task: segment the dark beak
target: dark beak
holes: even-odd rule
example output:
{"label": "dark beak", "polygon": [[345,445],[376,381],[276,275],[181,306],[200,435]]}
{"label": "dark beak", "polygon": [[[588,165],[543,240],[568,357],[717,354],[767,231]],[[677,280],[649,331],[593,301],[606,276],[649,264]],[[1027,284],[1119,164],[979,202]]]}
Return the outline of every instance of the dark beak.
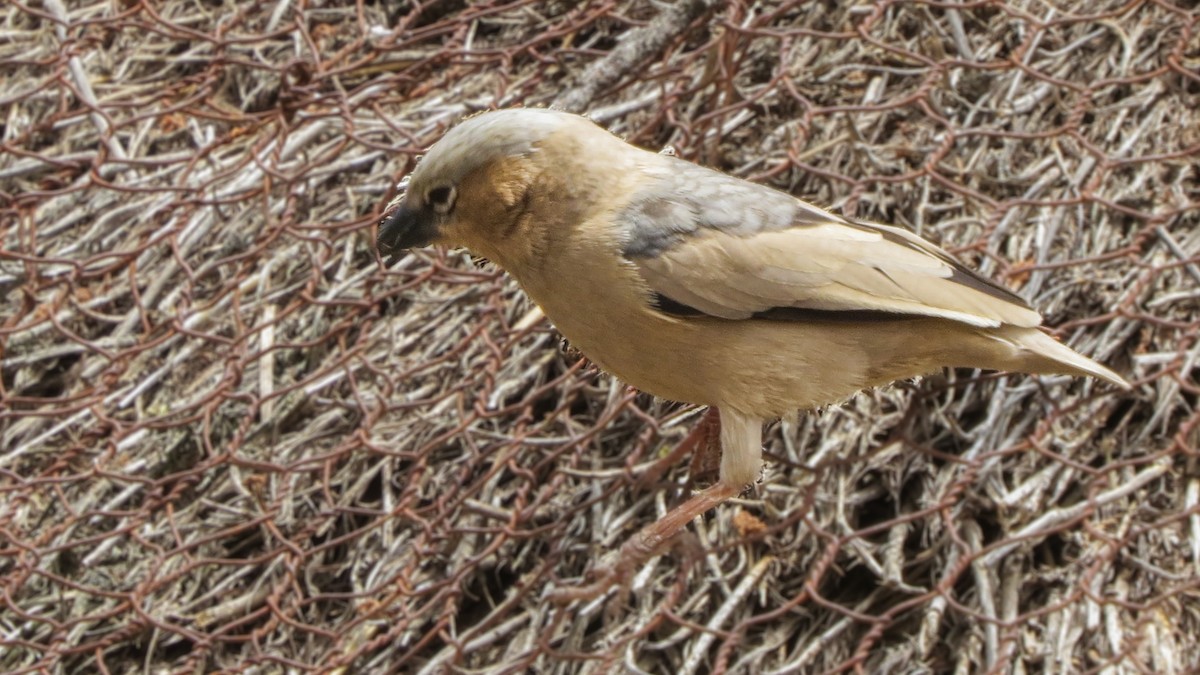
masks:
{"label": "dark beak", "polygon": [[408,249],[427,246],[433,242],[438,234],[436,215],[430,209],[413,209],[403,202],[398,209],[384,219],[380,226],[377,241],[377,246],[381,255],[385,257],[387,266],[394,264],[402,252]]}

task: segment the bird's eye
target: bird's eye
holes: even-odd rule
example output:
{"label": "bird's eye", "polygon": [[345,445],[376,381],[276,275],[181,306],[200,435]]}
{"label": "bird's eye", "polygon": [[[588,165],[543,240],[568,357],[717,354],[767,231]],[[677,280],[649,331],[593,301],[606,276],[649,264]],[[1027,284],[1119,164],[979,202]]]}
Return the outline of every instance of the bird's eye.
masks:
{"label": "bird's eye", "polygon": [[440,214],[445,214],[449,212],[453,206],[455,197],[455,191],[453,186],[438,186],[429,190],[426,195],[426,202],[432,207],[434,211]]}

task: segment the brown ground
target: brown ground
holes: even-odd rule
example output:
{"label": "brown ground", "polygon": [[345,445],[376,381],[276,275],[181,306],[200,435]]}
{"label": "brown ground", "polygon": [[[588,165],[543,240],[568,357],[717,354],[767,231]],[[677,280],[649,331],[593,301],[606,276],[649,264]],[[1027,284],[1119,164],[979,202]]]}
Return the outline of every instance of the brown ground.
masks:
{"label": "brown ground", "polygon": [[[1196,462],[1200,296],[1200,18],[1170,2],[750,3],[548,2],[319,2],[49,0],[0,8],[0,357],[0,670],[61,672],[274,671],[803,673],[855,668],[870,672],[1182,672],[1200,665],[1200,474]],[[420,152],[464,114],[489,107],[555,103],[586,112],[633,141],[776,186],[848,215],[914,227],[1033,301],[1062,339],[1137,381],[1131,393],[1081,380],[954,372],[861,395],[842,405],[770,428],[764,481],[741,501],[712,512],[693,541],[643,570],[628,597],[556,607],[543,594],[572,581],[690,490],[686,460],[649,486],[639,477],[686,432],[697,411],[637,395],[579,360],[502,274],[458,251],[421,251],[384,270],[372,249],[376,221]]]}

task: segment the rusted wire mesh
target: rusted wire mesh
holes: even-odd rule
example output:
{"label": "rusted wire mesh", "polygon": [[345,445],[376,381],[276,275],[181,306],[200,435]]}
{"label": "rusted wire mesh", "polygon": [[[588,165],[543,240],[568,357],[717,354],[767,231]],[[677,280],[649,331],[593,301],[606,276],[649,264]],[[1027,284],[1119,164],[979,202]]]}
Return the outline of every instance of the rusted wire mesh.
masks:
{"label": "rusted wire mesh", "polygon": [[[630,2],[255,3],[239,0],[8,2],[0,12],[0,195],[3,251],[0,255],[0,669],[6,672],[278,671],[795,673],[833,671],[1181,672],[1200,667],[1200,477],[1196,463],[1200,284],[1200,23],[1187,2]],[[628,595],[558,607],[545,593],[578,581],[609,551],[685,496],[706,468],[684,462],[646,480],[699,412],[632,392],[580,361],[504,275],[458,251],[417,251],[385,270],[372,249],[376,221],[421,151],[465,114],[485,108],[557,102],[591,114],[631,140],[784,189],[844,214],[914,227],[1030,299],[1064,340],[1137,381],[1129,394],[1083,380],[953,372],[877,391],[769,428],[765,475],[758,487],[693,527],[696,536],[638,573]]]}

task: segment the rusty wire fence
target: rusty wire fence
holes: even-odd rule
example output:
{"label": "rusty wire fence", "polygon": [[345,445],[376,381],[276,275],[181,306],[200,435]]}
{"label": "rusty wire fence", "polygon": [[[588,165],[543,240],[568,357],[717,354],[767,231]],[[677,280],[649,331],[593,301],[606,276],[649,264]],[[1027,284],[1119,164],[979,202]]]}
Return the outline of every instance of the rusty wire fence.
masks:
{"label": "rusty wire fence", "polygon": [[[10,1],[0,12],[0,670],[7,672],[742,672],[1182,672],[1200,667],[1200,471],[1196,463],[1200,269],[1200,20],[1187,2],[559,2],[248,2],[236,0]],[[372,248],[376,221],[421,151],[466,113],[494,107],[553,104],[584,112],[633,141],[780,188],[846,215],[913,227],[1025,296],[1064,340],[1136,381],[1130,393],[1080,380],[955,371],[896,385],[770,427],[763,481],[692,528],[694,534],[636,574],[627,593],[559,606],[546,593],[582,580],[605,554],[712,476],[710,452],[668,467],[660,462],[700,412],[630,391],[574,354],[503,274],[460,251],[417,251],[385,270]]]}

